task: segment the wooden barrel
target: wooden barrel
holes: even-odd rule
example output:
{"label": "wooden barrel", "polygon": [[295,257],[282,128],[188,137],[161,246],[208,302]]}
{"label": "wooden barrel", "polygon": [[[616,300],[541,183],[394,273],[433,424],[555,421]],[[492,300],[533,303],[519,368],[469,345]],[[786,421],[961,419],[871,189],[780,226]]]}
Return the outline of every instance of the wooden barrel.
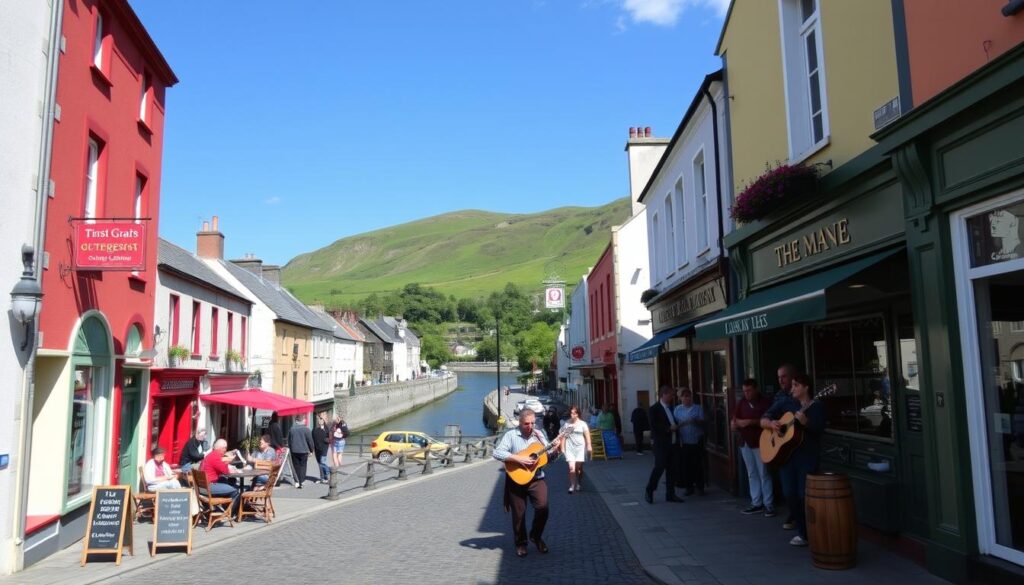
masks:
{"label": "wooden barrel", "polygon": [[858,530],[851,485],[848,477],[841,474],[826,473],[808,475],[806,481],[805,510],[809,544],[815,566],[826,569],[839,570],[852,568],[856,564],[857,536]]}

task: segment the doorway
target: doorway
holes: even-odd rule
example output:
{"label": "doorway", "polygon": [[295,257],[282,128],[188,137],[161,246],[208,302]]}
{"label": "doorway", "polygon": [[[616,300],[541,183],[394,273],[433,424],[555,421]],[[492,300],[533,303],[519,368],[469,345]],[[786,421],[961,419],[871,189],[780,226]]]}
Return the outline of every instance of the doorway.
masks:
{"label": "doorway", "polygon": [[137,466],[139,438],[137,432],[140,418],[141,390],[141,380],[142,374],[141,370],[125,368],[123,372],[120,423],[118,439],[118,480],[121,484],[136,487],[139,479]]}

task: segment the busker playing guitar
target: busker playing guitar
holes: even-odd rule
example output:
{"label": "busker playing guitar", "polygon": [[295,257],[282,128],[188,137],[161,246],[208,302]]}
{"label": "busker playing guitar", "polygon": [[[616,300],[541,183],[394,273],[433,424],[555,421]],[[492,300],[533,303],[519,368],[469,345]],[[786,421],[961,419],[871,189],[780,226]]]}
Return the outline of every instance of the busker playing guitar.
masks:
{"label": "busker playing guitar", "polygon": [[823,404],[812,400],[812,382],[806,374],[797,374],[792,377],[791,395],[777,400],[766,412],[760,423],[763,429],[771,429],[777,432],[782,426],[777,419],[787,412],[795,413],[795,419],[803,428],[803,440],[780,469],[780,477],[785,497],[798,534],[790,540],[790,544],[796,546],[807,546],[807,533],[804,506],[805,487],[807,474],[817,472],[820,455],[820,438],[826,425],[826,414]]}
{"label": "busker playing guitar", "polygon": [[[505,433],[498,442],[493,453],[494,458],[505,463],[512,462],[531,472],[536,471],[534,478],[523,486],[513,480],[510,475],[506,475],[504,491],[504,507],[507,513],[511,509],[516,556],[525,557],[527,553],[527,540],[534,543],[540,553],[547,553],[549,549],[542,537],[548,517],[548,489],[544,477],[543,469],[535,470],[536,465],[545,458],[534,458],[522,452],[532,444],[539,444],[547,451],[549,443],[543,432],[535,427],[536,414],[531,410],[525,408],[520,415],[518,427]],[[527,498],[531,502],[534,509],[533,522],[529,535],[526,530],[526,516]],[[559,446],[557,442],[550,446],[554,452],[558,452]]]}

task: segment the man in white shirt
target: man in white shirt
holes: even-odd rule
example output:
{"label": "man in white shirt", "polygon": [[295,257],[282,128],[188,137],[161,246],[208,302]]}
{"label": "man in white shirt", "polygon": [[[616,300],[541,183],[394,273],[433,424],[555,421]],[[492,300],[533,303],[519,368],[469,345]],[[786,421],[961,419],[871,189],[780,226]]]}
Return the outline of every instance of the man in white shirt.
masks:
{"label": "man in white shirt", "polygon": [[175,473],[165,461],[165,451],[159,447],[155,447],[152,451],[152,457],[144,466],[143,473],[145,482],[149,491],[154,491],[162,489],[179,489],[181,485]]}

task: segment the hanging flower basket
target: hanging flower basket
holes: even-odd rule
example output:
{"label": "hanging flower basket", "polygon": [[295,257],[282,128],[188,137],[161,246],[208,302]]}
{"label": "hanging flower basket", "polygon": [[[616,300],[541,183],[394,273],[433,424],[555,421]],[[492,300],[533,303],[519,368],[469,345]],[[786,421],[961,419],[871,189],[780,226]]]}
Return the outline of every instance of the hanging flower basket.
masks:
{"label": "hanging flower basket", "polygon": [[748,223],[761,219],[782,206],[815,193],[817,185],[817,174],[814,168],[801,165],[780,165],[774,168],[770,168],[742,191],[737,197],[730,211],[731,218],[744,223]]}

